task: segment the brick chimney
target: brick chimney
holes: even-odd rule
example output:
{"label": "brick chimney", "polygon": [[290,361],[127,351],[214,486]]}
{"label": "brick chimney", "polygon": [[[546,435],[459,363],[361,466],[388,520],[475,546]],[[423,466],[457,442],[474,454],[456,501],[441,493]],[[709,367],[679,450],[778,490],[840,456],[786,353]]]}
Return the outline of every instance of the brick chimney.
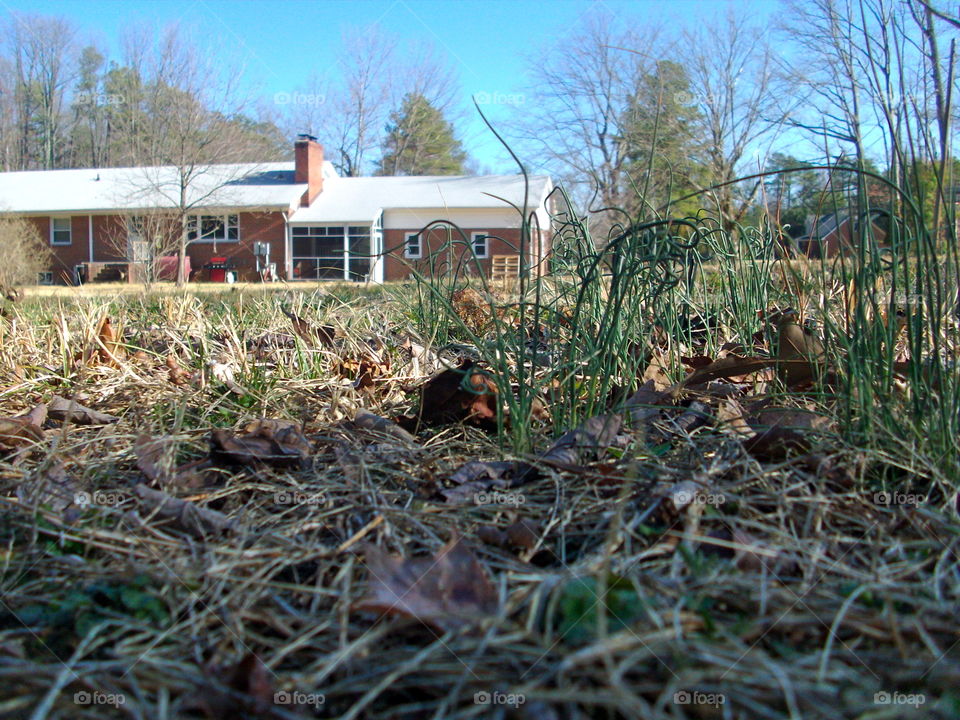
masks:
{"label": "brick chimney", "polygon": [[300,133],[295,143],[295,183],[308,183],[308,188],[301,198],[300,203],[302,207],[308,206],[322,190],[323,178],[322,172],[323,162],[323,147],[317,143],[315,137]]}

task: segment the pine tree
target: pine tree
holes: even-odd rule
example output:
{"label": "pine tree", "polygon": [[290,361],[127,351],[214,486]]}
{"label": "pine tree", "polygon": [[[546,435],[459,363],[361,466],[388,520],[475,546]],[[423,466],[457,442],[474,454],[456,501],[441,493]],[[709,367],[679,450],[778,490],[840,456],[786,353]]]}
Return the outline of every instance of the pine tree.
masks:
{"label": "pine tree", "polygon": [[455,136],[452,124],[445,119],[441,111],[434,107],[426,97],[421,94],[410,93],[405,96],[399,108],[391,113],[387,126],[378,171],[379,175],[452,175],[463,174],[466,155]]}

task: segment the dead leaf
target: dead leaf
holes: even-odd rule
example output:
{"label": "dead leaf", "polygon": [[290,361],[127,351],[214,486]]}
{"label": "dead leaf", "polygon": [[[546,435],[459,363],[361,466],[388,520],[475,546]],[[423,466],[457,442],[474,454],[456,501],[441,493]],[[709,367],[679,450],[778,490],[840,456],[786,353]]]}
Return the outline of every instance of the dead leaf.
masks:
{"label": "dead leaf", "polygon": [[34,424],[30,419],[21,417],[0,418],[0,449],[7,450],[12,450],[35,446],[44,441],[45,436],[41,428]]}
{"label": "dead leaf", "polygon": [[187,500],[175,498],[162,491],[154,490],[140,483],[135,490],[148,510],[156,513],[159,517],[171,520],[182,529],[198,537],[225,532],[234,528],[234,522],[220,512],[199,506]]}
{"label": "dead leaf", "polygon": [[231,392],[241,396],[249,394],[244,388],[235,382],[234,375],[234,369],[231,365],[221,362],[211,361],[209,364],[210,371],[215,378],[225,384]]}
{"label": "dead leaf", "polygon": [[205,478],[202,471],[212,466],[212,461],[208,458],[188,462],[175,467],[175,449],[171,438],[167,437],[155,438],[142,434],[135,439],[134,447],[137,467],[147,479],[161,487],[196,488],[205,485]]}
{"label": "dead leaf", "polygon": [[78,485],[69,477],[62,462],[58,460],[52,460],[46,467],[40,470],[29,481],[18,485],[16,493],[19,500],[26,503],[35,503],[48,506],[55,512],[61,512],[74,503],[79,489]]}
{"label": "dead leaf", "polygon": [[97,349],[95,355],[101,364],[112,366],[116,366],[120,364],[124,358],[125,354],[124,348],[118,341],[116,332],[112,325],[109,317],[105,316],[98,327],[97,336]]}
{"label": "dead leaf", "polygon": [[497,409],[499,404],[497,385],[471,360],[465,360],[456,368],[447,369],[429,379],[421,388],[419,412],[415,421],[429,426],[460,422],[469,423],[488,430],[496,430]]}
{"label": "dead leaf", "polygon": [[230,430],[218,429],[211,432],[211,457],[224,459],[229,462],[246,465],[264,463],[278,467],[305,469],[309,466],[311,448],[309,443],[296,426],[292,425],[278,430],[271,425],[259,425],[255,431],[240,436]]}
{"label": "dead leaf", "polygon": [[410,433],[392,421],[375,414],[360,407],[356,413],[353,421],[356,426],[370,431],[378,433],[391,439],[409,445],[413,445],[417,444],[416,438]]}
{"label": "dead leaf", "polygon": [[190,374],[180,366],[176,357],[172,353],[167,355],[165,362],[168,372],[169,379],[174,385],[181,386],[189,384]]}
{"label": "dead leaf", "polygon": [[47,405],[48,414],[51,419],[63,422],[70,422],[76,425],[101,425],[114,423],[120,419],[116,416],[102,413],[79,404],[75,401],[58,396],[53,396]]}
{"label": "dead leaf", "polygon": [[211,720],[225,720],[229,718],[276,717],[274,702],[275,698],[275,689],[270,672],[253,652],[248,652],[237,664],[228,669],[211,664],[204,668],[205,676],[195,696],[185,703],[185,710],[199,710]]}
{"label": "dead leaf", "polygon": [[483,566],[457,535],[432,557],[407,559],[386,554],[376,546],[368,546],[365,551],[367,566],[370,572],[367,595],[353,606],[353,610],[414,618],[442,632],[459,630],[472,626],[498,613],[498,595]]}
{"label": "dead leaf", "polygon": [[291,321],[294,333],[298,336],[310,347],[332,347],[336,335],[336,328],[332,326],[323,325],[315,327],[305,320],[294,313],[285,309],[281,308],[282,311]]}

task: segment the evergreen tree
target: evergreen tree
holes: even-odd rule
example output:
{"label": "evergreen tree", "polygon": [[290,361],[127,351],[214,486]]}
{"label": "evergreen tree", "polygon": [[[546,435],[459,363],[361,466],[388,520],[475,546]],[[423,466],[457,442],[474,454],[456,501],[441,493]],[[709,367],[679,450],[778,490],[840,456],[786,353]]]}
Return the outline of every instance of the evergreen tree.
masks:
{"label": "evergreen tree", "polygon": [[[696,190],[693,180],[705,173],[702,157],[702,117],[692,94],[688,74],[681,64],[670,61],[659,61],[654,71],[641,74],[622,123],[625,129],[623,141],[627,158],[627,171],[633,184],[633,192],[627,192],[625,201],[633,199],[627,208],[632,214],[636,209],[648,213],[670,204],[669,214],[676,216],[697,213],[699,198],[690,198],[676,205],[672,201]],[[642,202],[643,208],[635,207]]]}
{"label": "evergreen tree", "polygon": [[400,107],[390,114],[378,169],[379,175],[452,175],[463,174],[466,155],[462,148],[460,141],[456,139],[452,125],[422,94],[410,93],[404,97]]}

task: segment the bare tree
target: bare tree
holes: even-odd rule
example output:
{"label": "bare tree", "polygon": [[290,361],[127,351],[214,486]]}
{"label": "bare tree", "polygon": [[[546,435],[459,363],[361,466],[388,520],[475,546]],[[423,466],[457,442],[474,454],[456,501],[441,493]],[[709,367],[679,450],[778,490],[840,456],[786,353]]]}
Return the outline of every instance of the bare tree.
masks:
{"label": "bare tree", "polygon": [[179,228],[177,248],[178,262],[177,285],[186,282],[185,269],[186,248],[191,240],[190,218],[200,210],[229,205],[234,184],[252,169],[242,162],[250,159],[252,150],[246,130],[232,119],[241,109],[234,83],[237,74],[219,66],[213,57],[201,54],[197,47],[174,26],[164,31],[153,48],[144,49],[142,43],[135,46],[128,74],[131,87],[136,87],[138,108],[128,108],[131,124],[120,139],[131,147],[138,167],[130,171],[127,207],[170,210]]}
{"label": "bare tree", "polygon": [[765,29],[750,22],[745,13],[737,14],[732,8],[722,23],[702,23],[684,36],[684,55],[680,58],[689,72],[691,87],[699,89],[691,98],[702,114],[705,132],[704,145],[709,182],[722,185],[710,192],[722,222],[727,229],[733,228],[751,207],[760,186],[756,180],[739,187],[733,180],[756,171],[756,167],[747,167],[745,163],[765,152],[799,102],[797,95],[786,87],[777,71],[775,60]]}
{"label": "bare tree", "polygon": [[654,67],[658,45],[654,28],[641,35],[633,28],[620,31],[613,29],[614,22],[608,15],[595,15],[581,24],[576,35],[569,34],[533,59],[530,72],[535,81],[529,89],[524,107],[524,118],[517,129],[531,156],[538,156],[561,177],[577,198],[585,202],[596,189],[596,202],[603,208],[624,206],[627,195],[635,193],[628,171],[630,152],[630,104],[640,75]]}
{"label": "bare tree", "polygon": [[57,167],[66,146],[65,101],[76,72],[76,32],[72,24],[61,18],[14,13],[10,17],[3,32],[7,58],[13,73],[13,104],[17,129],[17,167],[21,169]]}

